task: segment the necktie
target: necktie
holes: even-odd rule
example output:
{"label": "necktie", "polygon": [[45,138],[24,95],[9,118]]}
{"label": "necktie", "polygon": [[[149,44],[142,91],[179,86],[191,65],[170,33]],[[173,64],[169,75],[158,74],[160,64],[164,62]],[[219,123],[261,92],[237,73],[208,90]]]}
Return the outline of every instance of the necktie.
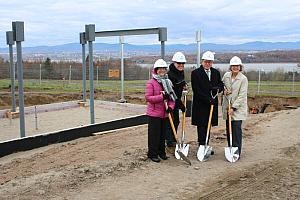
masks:
{"label": "necktie", "polygon": [[207,75],[210,81],[211,78],[210,75],[210,70],[205,70]]}

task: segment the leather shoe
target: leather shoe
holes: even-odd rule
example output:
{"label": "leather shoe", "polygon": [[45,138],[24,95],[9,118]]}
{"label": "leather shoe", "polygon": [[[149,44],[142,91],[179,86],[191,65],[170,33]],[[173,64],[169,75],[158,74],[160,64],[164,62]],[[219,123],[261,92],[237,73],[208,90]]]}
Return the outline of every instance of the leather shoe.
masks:
{"label": "leather shoe", "polygon": [[153,158],[149,158],[154,162],[160,162],[160,159],[156,157],[151,157]]}
{"label": "leather shoe", "polygon": [[160,158],[164,160],[167,160],[169,157],[165,155],[159,155]]}

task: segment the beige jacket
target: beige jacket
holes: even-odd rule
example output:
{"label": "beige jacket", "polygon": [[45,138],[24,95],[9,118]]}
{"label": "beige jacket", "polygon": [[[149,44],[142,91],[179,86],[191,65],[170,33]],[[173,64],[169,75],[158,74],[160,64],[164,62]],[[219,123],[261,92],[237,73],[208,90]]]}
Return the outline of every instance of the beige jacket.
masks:
{"label": "beige jacket", "polygon": [[226,88],[232,92],[226,99],[226,96],[224,94],[222,104],[223,119],[227,120],[228,102],[228,98],[231,99],[231,106],[236,109],[233,113],[232,118],[232,120],[245,120],[247,116],[248,112],[247,97],[248,85],[248,81],[247,77],[240,72],[237,75],[234,81],[232,81],[231,76],[231,72],[226,72],[223,77],[222,81],[223,81]]}

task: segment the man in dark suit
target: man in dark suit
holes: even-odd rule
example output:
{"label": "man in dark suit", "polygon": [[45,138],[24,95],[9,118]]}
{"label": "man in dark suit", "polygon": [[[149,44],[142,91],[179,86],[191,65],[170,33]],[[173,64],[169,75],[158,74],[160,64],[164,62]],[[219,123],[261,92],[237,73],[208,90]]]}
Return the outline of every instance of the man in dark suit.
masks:
{"label": "man in dark suit", "polygon": [[191,76],[191,83],[193,92],[192,115],[192,124],[197,126],[198,139],[199,145],[205,145],[205,142],[209,117],[210,109],[213,103],[214,107],[211,124],[213,126],[218,126],[218,100],[217,96],[214,100],[213,96],[217,95],[217,93],[223,91],[223,83],[221,79],[220,72],[216,69],[212,67],[214,59],[214,53],[209,51],[205,51],[207,52],[203,53],[201,66],[198,68],[192,71]]}

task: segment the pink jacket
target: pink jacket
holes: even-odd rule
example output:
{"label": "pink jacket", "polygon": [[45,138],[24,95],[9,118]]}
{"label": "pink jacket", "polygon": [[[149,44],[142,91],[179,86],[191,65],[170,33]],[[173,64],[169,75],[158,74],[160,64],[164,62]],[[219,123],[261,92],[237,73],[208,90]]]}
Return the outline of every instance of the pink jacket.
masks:
{"label": "pink jacket", "polygon": [[[147,110],[146,114],[149,116],[163,118],[167,118],[168,116],[165,110],[166,110],[165,107],[162,94],[161,93],[163,90],[162,86],[154,79],[150,79],[147,83],[146,87],[145,98],[147,102]],[[168,101],[168,106],[169,106],[173,109],[174,109],[175,103],[174,101]]]}

